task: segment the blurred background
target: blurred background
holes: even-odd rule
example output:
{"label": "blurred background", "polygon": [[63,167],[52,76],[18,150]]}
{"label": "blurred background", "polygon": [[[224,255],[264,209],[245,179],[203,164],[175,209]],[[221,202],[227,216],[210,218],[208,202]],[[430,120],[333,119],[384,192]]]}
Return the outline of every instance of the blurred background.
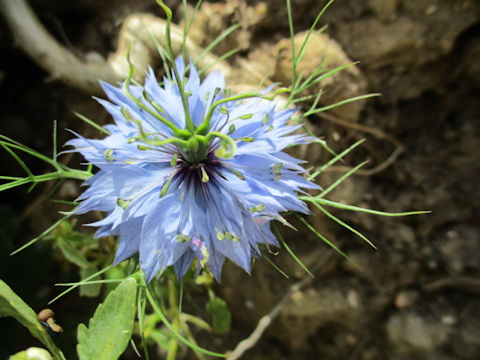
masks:
{"label": "blurred background", "polygon": [[[306,73],[323,62],[330,68],[357,60],[357,64],[323,84],[322,104],[328,105],[343,99],[371,92],[382,96],[345,106],[308,119],[308,127],[338,153],[363,137],[367,141],[317,180],[324,188],[345,172],[347,168],[369,159],[369,163],[330,194],[329,199],[384,211],[432,210],[432,214],[399,218],[388,218],[342,211],[333,213],[366,235],[377,247],[377,251],[321,214],[309,220],[361,267],[356,268],[308,231],[284,231],[287,242],[307,266],[315,270],[315,278],[291,296],[270,329],[245,359],[478,359],[480,355],[480,61],[480,2],[472,0],[335,0],[318,23],[328,27],[311,41],[300,70]],[[72,136],[64,129],[72,129],[88,138],[100,135],[73,115],[76,111],[101,124],[111,121],[105,111],[84,91],[55,79],[20,49],[4,19],[0,23],[0,132],[43,153],[51,154],[53,121],[58,122],[58,144],[63,144]],[[79,280],[78,269],[45,240],[10,258],[9,254],[59,219],[62,207],[49,199],[50,186],[41,184],[28,195],[25,187],[0,194],[0,277],[35,309],[40,309],[60,291],[52,284]],[[233,71],[226,84],[238,82],[241,77],[287,83],[289,75],[288,24],[285,4],[278,0],[233,0],[203,3],[191,31],[192,41],[203,47],[229,26],[238,22],[242,27],[215,51],[220,54],[236,47],[240,51],[228,61]],[[102,62],[115,51],[123,18],[140,11],[162,17],[159,7],[151,0],[84,0],[73,2],[57,0],[32,0],[28,3],[53,37],[81,60]],[[257,262],[250,277],[234,266],[228,266],[216,291],[226,299],[233,316],[232,331],[226,335],[199,334],[201,344],[217,350],[229,350],[252,331],[261,317],[270,311],[305,273],[284,250],[274,260],[291,277],[287,280],[266,262]],[[66,331],[56,342],[73,359],[77,323],[88,321],[100,299],[71,294],[55,304],[56,318]],[[0,358],[4,358],[13,353],[37,344],[23,327],[10,318],[0,318]],[[307,31],[326,1],[292,0],[293,21],[296,32]],[[323,164],[331,157],[318,146],[296,151],[311,162],[306,167]],[[79,182],[64,182],[52,198],[72,201],[79,193]],[[0,153],[1,175],[22,176],[21,167],[4,152]],[[42,163],[25,158],[33,172],[42,173],[50,170]],[[180,1],[172,0],[167,2],[175,11],[177,24],[182,20]],[[66,156],[63,160],[73,167],[82,160]]]}

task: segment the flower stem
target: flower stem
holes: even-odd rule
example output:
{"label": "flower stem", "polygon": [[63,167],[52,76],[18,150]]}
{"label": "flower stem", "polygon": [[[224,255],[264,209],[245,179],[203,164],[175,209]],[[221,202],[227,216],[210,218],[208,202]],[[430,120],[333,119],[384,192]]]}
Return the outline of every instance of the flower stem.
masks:
{"label": "flower stem", "polygon": [[[178,333],[180,330],[180,315],[178,311],[177,291],[175,282],[171,279],[169,279],[168,284],[168,290],[170,309],[173,318],[172,322],[172,326],[174,330]],[[166,360],[175,360],[178,349],[178,341],[176,337],[172,336],[169,342],[167,356]]]}

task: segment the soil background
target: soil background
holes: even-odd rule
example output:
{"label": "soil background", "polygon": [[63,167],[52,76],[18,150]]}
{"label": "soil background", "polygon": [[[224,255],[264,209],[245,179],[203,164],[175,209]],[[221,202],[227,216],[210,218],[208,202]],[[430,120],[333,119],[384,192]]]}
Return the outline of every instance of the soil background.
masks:
{"label": "soil background", "polygon": [[[245,355],[244,359],[424,359],[447,360],[480,358],[480,61],[480,5],[479,1],[417,0],[337,0],[323,15],[319,25],[328,25],[325,32],[357,65],[358,73],[344,83],[338,97],[349,93],[344,89],[357,86],[363,91],[383,94],[356,107],[332,114],[343,123],[319,116],[309,118],[309,127],[338,153],[362,137],[367,141],[345,159],[345,167],[369,160],[369,170],[386,163],[385,168],[352,176],[329,196],[334,200],[385,211],[432,210],[431,214],[411,217],[391,218],[339,211],[333,212],[375,242],[376,250],[321,215],[310,220],[360,266],[359,270],[308,232],[285,232],[288,243],[305,264],[316,269],[316,276],[308,286],[294,294],[259,344]],[[7,25],[0,21],[0,132],[44,153],[51,152],[53,120],[58,122],[58,144],[64,144],[71,135],[63,129],[73,129],[87,137],[95,134],[73,115],[74,110],[102,124],[109,121],[106,112],[88,95],[54,80],[16,47]],[[45,198],[46,190],[40,186],[28,195],[23,188],[0,194],[0,276],[34,308],[42,308],[56,293],[53,283],[76,280],[78,274],[43,242],[11,258],[8,254],[59,219],[55,206]],[[113,0],[51,1],[30,1],[39,19],[60,42],[81,56],[106,56],[113,51],[122,19],[135,11],[163,15],[154,1]],[[252,331],[259,319],[277,304],[292,284],[306,276],[284,250],[275,260],[292,278],[286,279],[265,262],[256,263],[251,277],[228,265],[218,291],[227,299],[233,315],[233,331],[225,336],[204,335],[199,341],[208,348],[229,350]],[[210,36],[206,30],[225,27],[238,20],[245,20],[249,9],[266,9],[263,15],[249,20],[233,43],[242,50],[230,62],[235,67],[241,61],[255,63],[255,59],[268,58],[278,65],[273,45],[289,35],[285,4],[280,0],[246,1],[206,2],[203,12],[207,20],[196,28],[199,44]],[[87,321],[97,301],[73,296],[57,304],[56,312],[66,331],[58,341],[67,354],[73,353],[76,324]],[[22,327],[8,318],[0,320],[0,358],[36,344]],[[293,22],[297,32],[307,30],[325,1],[292,0]],[[2,175],[22,175],[19,166],[4,152],[0,154]],[[304,154],[313,166],[325,162],[329,155],[315,146]],[[72,182],[61,187],[58,197],[69,199],[77,195],[79,184]],[[339,166],[318,179],[324,188],[342,173]],[[32,160],[27,163],[36,174],[49,170]],[[384,163],[397,147],[404,151],[391,162]],[[231,10],[232,2],[247,11]],[[179,9],[179,2],[171,0],[168,5]],[[71,166],[81,159],[71,158]]]}

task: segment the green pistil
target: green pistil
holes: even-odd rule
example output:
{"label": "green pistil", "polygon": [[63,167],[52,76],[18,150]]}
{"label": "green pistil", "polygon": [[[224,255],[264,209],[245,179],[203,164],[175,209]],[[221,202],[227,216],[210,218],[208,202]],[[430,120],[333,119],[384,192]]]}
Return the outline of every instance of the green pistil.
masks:
{"label": "green pistil", "polygon": [[205,137],[208,144],[215,138],[219,138],[221,141],[221,146],[214,152],[217,157],[226,159],[231,158],[235,155],[236,149],[237,148],[236,143],[230,136],[215,131],[210,133]]}
{"label": "green pistil", "polygon": [[188,139],[182,146],[179,146],[179,150],[185,160],[189,163],[194,165],[199,163],[206,158],[208,152],[209,140],[204,136],[198,135],[194,135]]}

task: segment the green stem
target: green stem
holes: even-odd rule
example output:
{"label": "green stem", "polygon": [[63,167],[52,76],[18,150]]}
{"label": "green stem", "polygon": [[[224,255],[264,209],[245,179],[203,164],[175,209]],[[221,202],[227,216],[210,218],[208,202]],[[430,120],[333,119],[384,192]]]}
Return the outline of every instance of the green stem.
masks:
{"label": "green stem", "polygon": [[60,170],[46,174],[30,176],[24,178],[20,178],[16,179],[4,184],[0,185],[0,191],[6,190],[31,183],[35,184],[49,181],[69,178],[72,179],[85,180],[91,177],[92,175],[90,172],[70,169],[66,170],[62,169]]}
{"label": "green stem", "polygon": [[173,325],[169,323],[168,319],[165,316],[147,287],[146,286],[144,278],[141,280],[146,288],[146,296],[148,301],[152,307],[155,312],[159,317],[166,327],[171,331],[174,336],[178,338],[178,340],[182,342],[191,348],[207,355],[211,356],[222,357],[226,357],[226,355],[224,354],[213,352],[199,347],[199,346],[192,343],[181,335],[180,333],[174,330]]}
{"label": "green stem", "polygon": [[[173,280],[169,279],[168,284],[168,290],[170,309],[173,318],[172,323],[172,327],[176,333],[180,333],[180,318],[178,310],[177,293],[176,284]],[[176,337],[172,336],[169,342],[167,356],[166,360],[175,360],[177,354],[178,348],[178,341]]]}

